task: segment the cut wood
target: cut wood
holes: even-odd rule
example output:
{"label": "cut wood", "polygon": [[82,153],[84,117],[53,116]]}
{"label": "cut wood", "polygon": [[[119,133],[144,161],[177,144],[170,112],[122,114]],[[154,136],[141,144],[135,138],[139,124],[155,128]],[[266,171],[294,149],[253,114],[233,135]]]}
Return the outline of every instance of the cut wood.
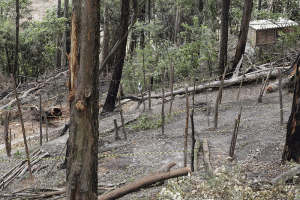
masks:
{"label": "cut wood", "polygon": [[[269,84],[266,88],[266,90],[265,88],[266,93],[276,92],[279,88],[279,80],[278,80],[274,82]],[[289,77],[282,80],[282,88],[286,88],[289,84],[293,84],[294,83],[293,81],[293,77]]]}
{"label": "cut wood", "polygon": [[125,195],[140,189],[151,185],[159,181],[161,181],[180,176],[184,176],[188,174],[190,171],[190,169],[186,167],[185,168],[181,168],[168,172],[163,172],[151,174],[135,181],[126,185],[122,187],[107,193],[99,197],[98,200],[110,200],[119,198]]}
{"label": "cut wood", "polygon": [[204,138],[203,140],[202,149],[203,147],[204,159],[203,158],[206,169],[209,173],[212,173],[212,167],[210,163],[209,149],[208,144],[207,138]]}

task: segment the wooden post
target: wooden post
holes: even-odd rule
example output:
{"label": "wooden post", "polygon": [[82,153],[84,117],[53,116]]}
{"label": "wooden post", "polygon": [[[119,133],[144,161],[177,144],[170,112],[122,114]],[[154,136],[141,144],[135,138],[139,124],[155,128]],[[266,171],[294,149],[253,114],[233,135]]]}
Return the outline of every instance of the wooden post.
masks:
{"label": "wooden post", "polygon": [[227,67],[226,65],[226,67],[223,74],[221,81],[219,90],[216,101],[215,108],[214,124],[214,128],[217,129],[218,123],[218,107],[219,103],[221,103],[222,96],[222,92],[224,80],[228,65]]}
{"label": "wooden post", "polygon": [[188,131],[188,127],[189,111],[189,107],[188,92],[188,86],[187,84],[185,89],[186,91],[186,121],[185,134],[184,149],[184,167],[187,167],[187,147]]}
{"label": "wooden post", "polygon": [[40,114],[39,118],[40,132],[40,146],[42,146],[42,138],[43,140],[42,133],[42,95],[40,92],[39,98],[39,102],[40,100],[39,105],[39,114]]}
{"label": "wooden post", "polygon": [[243,74],[242,79],[240,84],[238,93],[237,98],[238,101],[239,99],[240,93],[243,81],[245,76],[245,72],[243,72]]}
{"label": "wooden post", "polygon": [[210,126],[209,119],[209,117],[211,110],[210,102],[208,102],[208,91],[210,88],[210,81],[209,83],[209,87],[206,91],[206,96],[207,110],[206,109],[207,116],[208,128]]}
{"label": "wooden post", "polygon": [[174,74],[174,67],[172,65],[172,59],[170,59],[170,82],[171,98],[170,107],[169,111],[169,115],[170,115],[172,111],[173,97],[173,90]]}
{"label": "wooden post", "polygon": [[148,92],[149,90],[149,96],[148,94],[149,98],[149,102],[148,100],[149,106],[149,110],[151,110],[151,80],[152,78],[150,74],[149,77],[149,87]]}
{"label": "wooden post", "polygon": [[30,161],[28,148],[27,143],[25,131],[22,115],[21,109],[17,93],[16,88],[15,80],[14,79],[13,75],[11,75],[12,81],[13,82],[13,86],[16,97],[17,104],[19,113],[20,119],[22,130],[23,137],[24,141],[24,143],[26,154],[28,165],[28,169],[31,179],[33,179],[32,173],[31,170],[31,166]]}
{"label": "wooden post", "polygon": [[195,138],[194,121],[193,117],[194,115],[194,110],[193,108],[190,116],[191,118],[192,137],[192,144],[191,151],[192,149],[191,154],[191,172],[194,172],[195,168],[194,170],[194,154],[195,142],[196,142]]}
{"label": "wooden post", "polygon": [[7,155],[7,157],[11,157],[11,152],[10,145],[11,137],[9,135],[9,127],[10,117],[10,113],[11,112],[7,111],[5,117],[4,126],[4,130],[5,144]]}
{"label": "wooden post", "polygon": [[48,134],[48,121],[47,117],[45,117],[46,123],[46,141],[48,142],[49,141]]}
{"label": "wooden post", "polygon": [[232,159],[234,157],[234,153],[236,142],[238,132],[240,121],[242,109],[242,106],[240,109],[240,112],[237,119],[235,119],[235,122],[233,134],[231,142],[229,155]]}
{"label": "wooden post", "polygon": [[121,101],[122,86],[122,84],[120,84],[119,97],[119,106],[121,119],[123,130],[125,140],[127,140],[127,133],[126,133],[124,120],[122,108]]}
{"label": "wooden post", "polygon": [[164,103],[165,99],[164,86],[164,70],[162,70],[162,134],[164,134],[164,121],[165,123],[164,118],[165,118],[164,113]]}
{"label": "wooden post", "polygon": [[118,130],[117,121],[118,120],[114,119],[115,133],[115,140],[119,140]]}
{"label": "wooden post", "polygon": [[10,127],[10,130],[9,139],[10,137],[9,142],[9,148],[11,154],[12,144],[12,138],[11,129]]}
{"label": "wooden post", "polygon": [[270,71],[269,69],[269,74],[268,74],[266,79],[265,82],[264,82],[260,92],[260,94],[258,98],[258,103],[261,103],[262,102],[262,98],[265,90],[266,85],[267,86],[272,73],[273,69],[274,68],[272,63],[271,62]]}
{"label": "wooden post", "polygon": [[280,69],[278,69],[279,75],[279,92],[280,108],[280,125],[283,126],[283,108],[282,93],[282,70]]}

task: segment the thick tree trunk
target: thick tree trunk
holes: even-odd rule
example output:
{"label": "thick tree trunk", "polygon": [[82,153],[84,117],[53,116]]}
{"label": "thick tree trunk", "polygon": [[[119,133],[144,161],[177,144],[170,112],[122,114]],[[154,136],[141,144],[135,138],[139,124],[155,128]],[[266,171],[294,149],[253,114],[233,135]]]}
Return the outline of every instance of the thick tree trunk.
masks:
{"label": "thick tree trunk", "polygon": [[246,0],[244,4],[243,15],[242,21],[241,24],[241,28],[239,37],[237,45],[235,57],[233,61],[233,65],[231,71],[232,72],[234,72],[241,58],[245,51],[247,41],[247,37],[248,33],[249,25],[251,18],[252,9],[253,5],[253,0]]}
{"label": "thick tree trunk", "polygon": [[282,157],[282,162],[283,164],[286,160],[290,161],[292,159],[296,162],[300,163],[300,111],[299,106],[300,106],[299,102],[300,94],[300,77],[299,73],[300,61],[298,58],[298,61],[296,73],[296,81],[294,91],[293,101],[291,113],[288,121],[287,128],[286,141],[283,152]]}
{"label": "thick tree trunk", "polygon": [[[68,24],[69,23],[65,22],[65,27],[66,29],[63,35],[62,43],[62,47],[61,62],[61,66],[64,67],[67,65],[67,55],[65,54],[70,53],[67,50],[67,36],[68,32],[67,28]],[[64,18],[68,19],[68,12],[69,0],[64,0]]]}
{"label": "thick tree trunk", "polygon": [[[134,28],[133,27],[131,34],[131,38],[129,46],[129,55],[132,57],[135,47],[136,49],[137,39],[137,34]],[[132,7],[133,11],[132,22],[137,19],[138,13],[138,4],[137,0],[132,0]]]}
{"label": "thick tree trunk", "polygon": [[122,71],[124,63],[124,60],[126,52],[127,37],[126,32],[127,34],[128,29],[130,6],[129,7],[130,0],[122,0],[121,17],[122,20],[121,25],[121,34],[120,38],[126,37],[125,38],[122,42],[117,51],[117,64],[114,68],[114,70],[112,76],[108,93],[103,110],[104,111],[112,112],[115,108],[115,103],[118,90],[122,75]]}
{"label": "thick tree trunk", "polygon": [[219,66],[219,79],[221,80],[224,70],[227,65],[227,55],[228,37],[228,17],[230,5],[230,0],[222,0],[222,6],[221,25],[221,36],[220,47]]}
{"label": "thick tree trunk", "polygon": [[70,134],[68,142],[69,154],[67,165],[67,199],[93,200],[97,199],[97,185],[98,181],[97,177],[98,145],[98,124],[99,106],[98,101],[99,97],[98,86],[99,62],[100,30],[100,1],[96,0],[73,0],[72,5],[71,36],[71,47],[69,69],[69,91],[68,100],[70,103]]}

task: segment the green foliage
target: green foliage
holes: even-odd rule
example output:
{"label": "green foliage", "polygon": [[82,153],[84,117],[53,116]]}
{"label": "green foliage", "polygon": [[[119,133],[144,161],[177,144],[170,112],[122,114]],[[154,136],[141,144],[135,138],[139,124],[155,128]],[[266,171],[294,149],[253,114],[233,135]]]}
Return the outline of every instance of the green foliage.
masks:
{"label": "green foliage", "polygon": [[[160,128],[162,125],[162,118],[158,116],[153,116],[144,115],[140,116],[138,120],[132,126],[133,129],[138,130],[154,130]],[[165,120],[165,123],[167,123],[168,119],[167,117]]]}

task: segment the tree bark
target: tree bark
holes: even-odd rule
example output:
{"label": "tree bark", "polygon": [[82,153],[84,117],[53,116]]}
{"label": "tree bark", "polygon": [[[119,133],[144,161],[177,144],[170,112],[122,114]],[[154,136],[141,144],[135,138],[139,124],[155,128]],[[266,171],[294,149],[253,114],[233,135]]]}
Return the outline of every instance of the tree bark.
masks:
{"label": "tree bark", "polygon": [[286,142],[284,148],[282,156],[282,162],[283,164],[286,160],[290,161],[291,159],[299,163],[300,161],[300,112],[299,108],[300,104],[299,105],[300,91],[300,77],[299,73],[300,61],[298,58],[298,61],[296,73],[296,80],[295,84],[293,100],[291,114],[290,114],[287,126]]}
{"label": "tree bark", "polygon": [[222,0],[222,6],[221,25],[221,36],[220,47],[219,66],[219,79],[221,80],[224,70],[227,65],[227,55],[228,37],[228,17],[230,5],[230,0]]}
{"label": "tree bark", "polygon": [[13,71],[13,76],[17,83],[16,75],[18,67],[18,59],[19,47],[18,49],[19,43],[19,20],[20,16],[19,5],[19,0],[16,0],[16,34],[15,51],[15,59]]}
{"label": "tree bark", "polygon": [[[62,68],[61,67],[61,52],[60,48],[62,44],[62,40],[61,42],[62,38],[60,34],[58,36],[57,34],[56,43],[57,47],[56,52],[56,69]],[[56,1],[58,2],[57,11],[57,18],[60,18],[61,16],[61,0]]]}
{"label": "tree bark", "polygon": [[[144,4],[141,9],[140,16],[139,15],[140,21],[141,23],[145,23],[146,8],[146,4]],[[140,33],[140,48],[143,49],[145,48],[145,31],[142,29]]]}
{"label": "tree bark", "polygon": [[69,69],[69,91],[68,100],[70,103],[70,133],[68,143],[69,154],[67,164],[67,171],[66,176],[67,182],[66,191],[67,199],[93,200],[97,199],[97,186],[98,180],[97,176],[98,146],[98,135],[99,95],[98,86],[99,64],[100,28],[100,1],[96,0],[73,0],[72,5],[71,34],[71,47]]}
{"label": "tree bark", "polygon": [[130,0],[122,0],[121,17],[122,20],[121,25],[121,34],[120,39],[124,37],[125,37],[118,49],[116,53],[117,53],[117,64],[114,68],[107,97],[103,109],[103,111],[112,112],[115,108],[115,104],[116,98],[120,83],[122,75],[122,73],[124,62],[126,52],[127,36],[128,27],[130,11],[130,5],[129,7]]}
{"label": "tree bark", "polygon": [[108,55],[109,53],[109,45],[110,37],[109,24],[110,20],[108,4],[106,0],[105,2],[104,13],[104,30],[103,43],[102,58],[101,62],[105,62],[104,61]]}
{"label": "tree bark", "polygon": [[[66,29],[63,35],[62,44],[62,49],[61,62],[61,66],[64,67],[67,65],[67,56],[66,54],[70,53],[67,50],[67,37],[68,31],[67,29],[68,23],[66,20],[65,25],[65,29]],[[68,19],[68,12],[69,0],[64,0],[64,18]]]}
{"label": "tree bark", "polygon": [[252,9],[253,5],[253,0],[246,0],[244,4],[243,15],[243,17],[241,23],[241,27],[239,35],[239,37],[236,50],[235,58],[234,58],[232,67],[231,72],[234,72],[241,58],[245,51],[247,40],[248,31],[251,18]]}

